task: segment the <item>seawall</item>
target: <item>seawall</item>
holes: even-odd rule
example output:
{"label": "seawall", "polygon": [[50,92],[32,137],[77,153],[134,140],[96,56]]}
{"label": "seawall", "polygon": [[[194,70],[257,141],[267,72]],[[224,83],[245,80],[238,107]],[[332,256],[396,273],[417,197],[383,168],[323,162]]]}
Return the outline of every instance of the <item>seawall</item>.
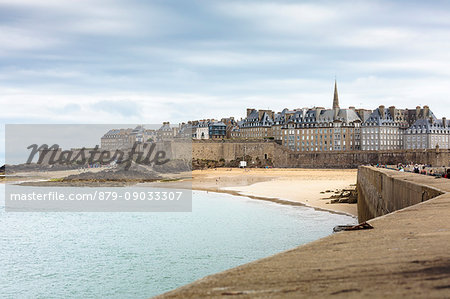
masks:
{"label": "seawall", "polygon": [[[407,298],[447,298],[450,290],[450,187],[450,180],[408,173],[402,173],[389,170],[366,167],[361,170],[366,178],[367,184],[374,185],[385,180],[390,181],[392,188],[382,189],[380,193],[386,204],[392,199],[396,199],[396,193],[382,190],[406,190],[413,187],[412,195],[416,194],[425,187],[442,193],[436,197],[368,221],[374,229],[340,232],[294,249],[207,277],[162,295],[158,298],[218,298],[229,296],[236,298],[312,298],[332,297],[345,298]],[[403,200],[408,197],[405,192]]]}
{"label": "seawall", "polygon": [[414,180],[405,180],[403,173],[381,168],[376,168],[364,166],[358,168],[357,182],[358,198],[358,216],[359,222],[363,222],[373,218],[387,214],[415,204],[423,202],[442,194],[434,182],[442,182],[434,177],[429,182],[429,177],[413,174]]}
{"label": "seawall", "polygon": [[192,144],[192,159],[230,162],[234,160],[242,160],[244,156],[249,158],[250,165],[270,166],[286,168],[296,167],[299,168],[356,168],[361,165],[374,164],[388,164],[393,165],[399,163],[407,163],[412,162],[422,164],[429,164],[435,166],[450,166],[450,150],[446,149],[410,150],[377,151],[325,152],[298,152],[292,151],[287,148],[272,141],[251,141],[229,140],[220,141],[200,140],[195,140]]}

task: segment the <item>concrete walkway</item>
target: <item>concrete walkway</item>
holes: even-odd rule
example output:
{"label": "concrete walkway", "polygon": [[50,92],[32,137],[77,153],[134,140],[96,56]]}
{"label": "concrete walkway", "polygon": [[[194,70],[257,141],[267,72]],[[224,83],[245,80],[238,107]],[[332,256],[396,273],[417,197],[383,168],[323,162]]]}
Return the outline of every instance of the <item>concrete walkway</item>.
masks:
{"label": "concrete walkway", "polygon": [[294,249],[220,273],[206,277],[193,283],[162,295],[158,298],[209,298],[229,296],[235,298],[252,298],[256,297],[285,298],[316,297],[358,298],[369,297],[450,298],[450,192],[450,180],[440,179],[413,174],[390,171],[398,179],[411,181],[432,186],[445,193],[426,202],[368,221],[375,229],[341,232]]}

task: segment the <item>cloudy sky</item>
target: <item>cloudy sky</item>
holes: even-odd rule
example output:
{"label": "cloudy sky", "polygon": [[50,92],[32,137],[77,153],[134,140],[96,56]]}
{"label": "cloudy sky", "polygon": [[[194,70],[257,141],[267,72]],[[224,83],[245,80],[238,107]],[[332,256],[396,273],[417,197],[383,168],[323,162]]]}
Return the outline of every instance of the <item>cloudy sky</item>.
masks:
{"label": "cloudy sky", "polygon": [[[70,1],[54,0],[0,0],[0,123],[157,123],[167,120],[175,123],[192,119],[229,117],[243,117],[247,107],[268,108],[279,111],[286,107],[331,106],[334,80],[337,76],[341,106],[375,107],[381,104],[404,108],[428,104],[438,117],[450,116],[450,3],[446,1],[208,1],[168,0],[152,1],[84,0]],[[0,127],[0,141],[5,138]],[[0,149],[0,165],[4,145]]]}

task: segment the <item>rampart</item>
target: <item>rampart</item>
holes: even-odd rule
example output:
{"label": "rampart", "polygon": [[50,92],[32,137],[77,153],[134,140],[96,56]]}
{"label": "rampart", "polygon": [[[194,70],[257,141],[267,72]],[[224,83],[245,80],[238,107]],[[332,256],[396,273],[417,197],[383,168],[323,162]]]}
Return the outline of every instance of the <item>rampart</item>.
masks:
{"label": "rampart", "polygon": [[240,159],[246,156],[251,158],[253,162],[263,162],[259,164],[270,166],[290,168],[356,168],[361,165],[374,164],[387,164],[394,165],[398,163],[407,163],[411,162],[436,166],[450,166],[450,151],[446,149],[414,150],[378,151],[326,152],[294,152],[279,144],[269,141],[264,142],[258,141],[202,141],[193,141],[192,148],[193,152],[192,155],[193,159],[213,160],[215,161],[224,160],[228,162],[233,160]]}

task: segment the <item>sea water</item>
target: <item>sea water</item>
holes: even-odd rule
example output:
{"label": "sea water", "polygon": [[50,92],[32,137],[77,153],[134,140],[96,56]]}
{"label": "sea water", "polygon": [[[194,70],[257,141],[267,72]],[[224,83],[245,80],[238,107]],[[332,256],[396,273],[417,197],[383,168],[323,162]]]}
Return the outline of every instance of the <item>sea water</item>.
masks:
{"label": "sea water", "polygon": [[148,298],[186,284],[205,276],[256,260],[312,241],[331,234],[333,226],[356,223],[355,219],[348,216],[321,211],[306,207],[284,205],[225,194],[193,191],[193,212],[185,213],[23,213],[4,212],[4,185],[0,185],[0,298]]}

